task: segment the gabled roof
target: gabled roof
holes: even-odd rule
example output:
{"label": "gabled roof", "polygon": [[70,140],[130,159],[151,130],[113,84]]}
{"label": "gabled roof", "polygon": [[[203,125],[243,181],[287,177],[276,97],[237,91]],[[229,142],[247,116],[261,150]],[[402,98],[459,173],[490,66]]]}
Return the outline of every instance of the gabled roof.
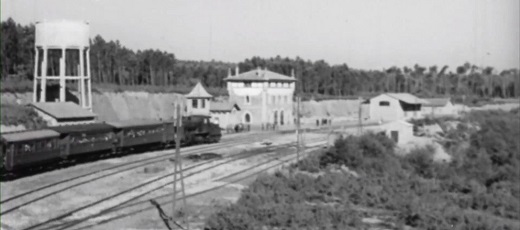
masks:
{"label": "gabled roof", "polygon": [[423,98],[430,103],[424,105],[427,107],[440,107],[445,106],[449,101],[450,103],[450,98]]}
{"label": "gabled roof", "polygon": [[213,96],[209,94],[206,90],[202,85],[199,81],[189,94],[186,95],[186,98],[213,98]]}
{"label": "gabled roof", "polygon": [[47,114],[52,117],[56,119],[62,119],[79,118],[92,119],[96,117],[96,114],[83,108],[77,104],[70,102],[41,102],[39,103],[32,103],[31,106],[40,111]]}
{"label": "gabled roof", "polygon": [[232,111],[233,108],[236,108],[237,110],[241,110],[240,109],[236,103],[228,102],[211,102],[210,107],[210,111],[215,112],[228,112]]}
{"label": "gabled roof", "polygon": [[281,74],[264,69],[259,68],[257,69],[246,72],[233,76],[228,76],[230,77],[224,79],[224,81],[288,81],[292,82],[297,80],[293,77],[286,76]]}
{"label": "gabled roof", "polygon": [[18,142],[22,141],[40,139],[55,138],[60,136],[61,135],[57,132],[52,130],[46,129],[41,129],[43,130],[23,131],[9,133],[5,133],[1,134],[2,139],[3,141],[12,142]]}
{"label": "gabled roof", "polygon": [[428,102],[413,95],[408,93],[386,93],[386,95],[409,104],[428,104]]}

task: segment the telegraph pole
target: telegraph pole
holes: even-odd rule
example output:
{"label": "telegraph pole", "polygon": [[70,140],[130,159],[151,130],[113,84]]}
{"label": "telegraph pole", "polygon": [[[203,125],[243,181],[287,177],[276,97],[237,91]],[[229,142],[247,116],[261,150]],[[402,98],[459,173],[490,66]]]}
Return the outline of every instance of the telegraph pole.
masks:
{"label": "telegraph pole", "polygon": [[[183,134],[182,129],[182,111],[181,106],[179,103],[176,108],[177,112],[176,125],[176,137],[175,135],[176,146],[174,166],[174,178],[172,212],[172,221],[175,222],[176,204],[177,182],[177,174],[179,174],[179,180],[180,178],[182,197],[184,210],[187,208],[184,181],[181,158],[180,155],[180,145],[181,135]],[[188,230],[189,230],[189,224],[187,220],[187,214],[183,212],[183,218]]]}
{"label": "telegraph pole", "polygon": [[362,97],[359,97],[359,102],[358,119],[358,131],[359,135],[362,135],[363,131],[363,125],[362,121],[363,123],[362,110]]}
{"label": "telegraph pole", "polygon": [[297,127],[296,131],[297,139],[297,162],[299,162],[300,158],[300,147],[301,143],[300,128],[300,109],[301,97],[298,96],[297,99]]}

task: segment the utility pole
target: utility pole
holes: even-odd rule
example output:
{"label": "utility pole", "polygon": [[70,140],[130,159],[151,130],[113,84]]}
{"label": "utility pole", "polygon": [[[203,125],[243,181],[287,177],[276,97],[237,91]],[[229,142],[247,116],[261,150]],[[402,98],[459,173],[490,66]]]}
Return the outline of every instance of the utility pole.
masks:
{"label": "utility pole", "polygon": [[300,108],[301,98],[299,95],[297,98],[297,127],[296,131],[297,139],[297,162],[299,162],[300,158],[300,147],[301,143],[300,130]]}
{"label": "utility pole", "polygon": [[[177,174],[179,174],[179,180],[180,178],[182,197],[184,210],[187,208],[184,181],[181,158],[180,155],[180,145],[181,135],[183,134],[182,121],[182,109],[179,103],[176,108],[176,116],[177,114],[176,123],[176,137],[175,135],[176,146],[174,166],[174,177],[173,192],[172,215],[172,220],[175,224],[176,203],[177,183]],[[189,224],[187,220],[187,214],[183,212],[183,218],[188,230],[189,230]],[[183,211],[186,212],[186,210]]]}
{"label": "utility pole", "polygon": [[362,108],[362,97],[359,97],[359,102],[358,119],[358,134],[361,135],[362,135],[363,131],[363,125]]}

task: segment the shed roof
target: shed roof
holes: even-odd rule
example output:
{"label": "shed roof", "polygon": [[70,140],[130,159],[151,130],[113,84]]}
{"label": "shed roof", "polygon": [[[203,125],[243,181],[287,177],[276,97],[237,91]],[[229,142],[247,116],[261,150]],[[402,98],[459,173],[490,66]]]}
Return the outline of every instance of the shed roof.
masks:
{"label": "shed roof", "polygon": [[69,125],[59,126],[49,127],[49,129],[51,129],[61,134],[75,133],[84,132],[104,132],[111,131],[115,128],[114,127],[108,124],[104,123],[90,123],[92,124],[87,124]]}
{"label": "shed roof", "polygon": [[230,76],[227,78],[223,80],[225,81],[295,81],[297,80],[293,77],[286,76],[275,72],[270,71],[266,69],[261,69],[260,68],[246,72],[234,76]]}
{"label": "shed roof", "polygon": [[211,102],[210,107],[210,111],[216,111],[214,112],[220,111],[225,112],[232,111],[233,108],[236,108],[237,110],[241,110],[240,109],[236,103],[230,102]]}
{"label": "shed roof", "polygon": [[113,126],[116,128],[121,128],[136,127],[151,126],[155,126],[162,125],[165,123],[172,123],[172,121],[166,122],[154,120],[127,120],[123,121],[117,121],[107,122],[108,124]]}
{"label": "shed roof", "polygon": [[97,116],[93,113],[72,102],[40,102],[38,103],[33,103],[31,104],[34,108],[43,112],[51,116],[56,119],[78,118],[91,119],[95,118]]}
{"label": "shed roof", "polygon": [[386,95],[409,104],[427,104],[428,102],[413,95],[408,93],[386,93]]}
{"label": "shed roof", "polygon": [[198,82],[189,94],[186,95],[186,98],[212,98],[213,96],[207,92],[205,88],[204,88],[200,82]]}
{"label": "shed roof", "polygon": [[450,103],[450,98],[423,98],[430,103],[424,105],[427,107],[440,107],[445,106],[449,101]]}
{"label": "shed roof", "polygon": [[41,129],[43,130],[22,131],[18,132],[6,133],[1,134],[2,140],[10,142],[17,142],[36,139],[42,139],[59,137],[59,133],[55,131],[47,129]]}

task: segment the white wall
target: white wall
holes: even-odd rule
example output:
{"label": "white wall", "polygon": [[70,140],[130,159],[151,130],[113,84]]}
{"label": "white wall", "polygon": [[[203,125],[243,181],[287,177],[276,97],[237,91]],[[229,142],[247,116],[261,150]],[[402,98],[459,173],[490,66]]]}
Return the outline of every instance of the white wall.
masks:
{"label": "white wall", "polygon": [[[211,101],[209,99],[197,98],[189,98],[191,99],[187,99],[187,114],[190,115],[203,115],[210,116],[210,112],[209,110]],[[193,108],[193,100],[197,100],[197,108]],[[205,102],[204,107],[202,107],[203,103],[204,100]]]}
{"label": "white wall", "polygon": [[386,135],[390,138],[392,138],[391,133],[393,131],[397,131],[398,133],[398,143],[405,143],[410,142],[413,138],[414,137],[413,132],[413,125],[409,123],[401,121],[395,121],[382,125],[382,127],[385,131]]}
{"label": "white wall", "polygon": [[[284,125],[293,124],[293,105],[294,83],[272,82],[252,82],[251,87],[245,87],[244,82],[228,82],[227,84],[229,95],[229,100],[236,103],[242,109],[236,113],[238,113],[241,121],[243,122],[245,114],[248,113],[251,115],[251,124],[255,126],[261,126],[262,123],[274,123],[274,115],[277,111],[277,120],[280,121],[280,111],[283,111],[284,115]],[[248,95],[251,101],[247,104],[245,99]]]}
{"label": "white wall", "polygon": [[[403,119],[404,117],[404,113],[402,109],[398,100],[389,96],[383,94],[370,99],[369,112],[371,120],[380,120],[387,121]],[[383,101],[389,102],[391,104],[388,106],[382,106],[378,105]]]}

